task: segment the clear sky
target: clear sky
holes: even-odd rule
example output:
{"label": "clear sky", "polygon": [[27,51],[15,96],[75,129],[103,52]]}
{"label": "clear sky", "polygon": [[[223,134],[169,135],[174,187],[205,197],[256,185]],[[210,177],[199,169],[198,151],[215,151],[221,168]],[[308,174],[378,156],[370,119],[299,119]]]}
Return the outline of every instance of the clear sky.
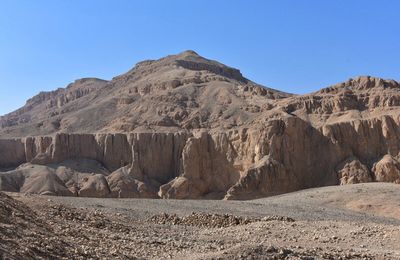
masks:
{"label": "clear sky", "polygon": [[292,93],[306,93],[360,75],[370,75],[400,80],[400,1],[394,0],[213,0],[192,1],[182,0],[47,0],[0,0],[0,115],[22,106],[27,99],[41,91],[63,87],[77,78],[94,77],[109,79],[130,69],[136,62],[146,59],[154,59],[192,49],[201,55],[240,69],[246,77],[258,83]]}

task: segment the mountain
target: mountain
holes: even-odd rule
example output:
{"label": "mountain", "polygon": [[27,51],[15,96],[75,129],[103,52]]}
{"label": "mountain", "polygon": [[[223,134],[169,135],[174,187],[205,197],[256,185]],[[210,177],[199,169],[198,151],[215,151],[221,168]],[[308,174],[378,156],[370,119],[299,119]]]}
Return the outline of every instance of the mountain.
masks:
{"label": "mountain", "polygon": [[146,131],[169,132],[183,129],[212,128],[228,129],[249,123],[263,111],[268,110],[272,106],[271,101],[291,95],[261,86],[250,81],[243,77],[239,70],[224,65],[220,63],[203,58],[193,51],[187,51],[180,54],[166,57],[156,61],[144,61],[137,64],[132,70],[109,81],[92,78],[82,79],[76,81],[65,88],[50,92],[43,92],[27,101],[26,105],[20,109],[2,117],[0,121],[1,128],[0,132],[1,136],[20,137],[31,135],[41,135],[52,134],[56,132],[75,133],[82,133],[139,132]]}
{"label": "mountain", "polygon": [[249,199],[273,195],[313,187],[375,181],[400,182],[400,83],[364,75],[305,95],[294,95],[259,85],[247,79],[236,69],[202,57],[191,50],[164,58],[140,62],[131,70],[108,81],[91,78],[77,80],[65,88],[50,92],[43,92],[29,100],[24,107],[0,118],[0,190],[45,194],[77,196],[114,197]]}

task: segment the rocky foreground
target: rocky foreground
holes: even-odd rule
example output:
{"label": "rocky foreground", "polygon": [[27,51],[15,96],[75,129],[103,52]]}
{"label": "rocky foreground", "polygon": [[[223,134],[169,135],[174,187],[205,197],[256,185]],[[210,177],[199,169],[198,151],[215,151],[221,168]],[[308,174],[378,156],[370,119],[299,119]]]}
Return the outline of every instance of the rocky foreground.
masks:
{"label": "rocky foreground", "polygon": [[[239,202],[219,201],[196,201],[113,199],[101,199],[28,195],[18,193],[0,194],[0,258],[11,259],[146,259],[334,259],[400,259],[400,215],[394,214],[400,211],[398,204],[399,195],[397,185],[375,183],[342,187],[331,187],[309,190],[266,199]],[[385,205],[393,205],[391,211],[385,211]]]}
{"label": "rocky foreground", "polygon": [[217,199],[238,200],[259,198],[313,187],[370,182],[400,182],[400,84],[395,81],[365,76],[356,78],[304,95],[294,95],[259,85],[245,78],[238,70],[200,56],[191,50],[157,60],[140,62],[132,70],[109,81],[91,78],[78,80],[64,88],[49,92],[43,92],[27,101],[25,106],[0,118],[0,191],[55,195],[89,197],[194,199]]}

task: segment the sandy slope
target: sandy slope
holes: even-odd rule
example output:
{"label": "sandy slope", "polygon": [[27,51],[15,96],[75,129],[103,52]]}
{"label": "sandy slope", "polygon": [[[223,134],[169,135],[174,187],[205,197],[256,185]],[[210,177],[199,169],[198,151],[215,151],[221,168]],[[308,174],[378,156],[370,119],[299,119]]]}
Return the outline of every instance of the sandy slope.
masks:
{"label": "sandy slope", "polygon": [[[35,211],[39,219],[45,220],[62,241],[72,248],[71,257],[80,257],[84,256],[129,259],[136,257],[148,259],[173,258],[178,259],[267,259],[344,259],[400,259],[400,219],[398,219],[400,188],[397,184],[369,183],[356,185],[328,187],[308,190],[252,201],[163,200],[131,199],[110,199],[62,197],[28,196],[18,193],[11,194],[14,198],[27,204]],[[19,248],[27,247],[17,238],[13,238]],[[288,221],[287,217],[293,218],[294,222]],[[236,216],[225,217],[224,213]],[[271,217],[280,215],[286,218]]]}

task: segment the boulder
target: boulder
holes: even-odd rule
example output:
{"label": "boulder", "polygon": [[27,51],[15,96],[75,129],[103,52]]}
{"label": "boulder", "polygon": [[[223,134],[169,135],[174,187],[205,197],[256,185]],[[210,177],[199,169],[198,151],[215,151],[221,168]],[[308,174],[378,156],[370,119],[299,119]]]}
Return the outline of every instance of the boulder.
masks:
{"label": "boulder", "polygon": [[150,184],[146,184],[145,182],[140,180],[143,176],[138,176],[131,172],[128,167],[124,167],[117,170],[107,177],[107,179],[111,192],[111,197],[122,198],[158,198],[156,193],[157,189]]}
{"label": "boulder", "polygon": [[400,162],[397,160],[392,156],[388,154],[388,155],[383,156],[381,160],[380,160],[374,164],[372,170],[375,176],[375,180],[379,182],[391,182],[400,183]]}
{"label": "boulder", "polygon": [[352,157],[339,164],[337,168],[338,178],[339,176],[340,185],[351,184],[370,182],[373,181],[372,175],[370,171],[367,166],[363,164],[358,160],[356,158]]}
{"label": "boulder", "polygon": [[78,194],[81,197],[108,197],[111,192],[106,179],[104,175],[100,174],[96,174],[83,178],[80,184],[81,185]]}

